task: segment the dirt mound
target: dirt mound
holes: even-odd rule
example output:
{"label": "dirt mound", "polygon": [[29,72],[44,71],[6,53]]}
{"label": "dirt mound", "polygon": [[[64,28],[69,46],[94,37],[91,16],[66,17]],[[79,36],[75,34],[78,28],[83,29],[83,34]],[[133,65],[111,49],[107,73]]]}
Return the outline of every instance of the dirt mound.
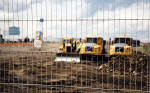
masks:
{"label": "dirt mound", "polygon": [[150,65],[149,60],[150,62],[150,57],[147,55],[139,52],[137,53],[132,54],[134,55],[128,56],[120,56],[112,57],[110,61],[107,63],[100,66],[99,69],[100,70],[104,72],[112,72],[122,75],[122,74],[126,74],[141,75],[142,74],[146,76],[148,75],[148,73]]}
{"label": "dirt mound", "polygon": [[[0,57],[0,82],[3,84],[0,84],[0,92],[4,92],[11,93],[13,89],[17,93],[21,93],[19,92],[25,93],[29,92],[36,93],[45,93],[46,90],[49,93],[53,92],[74,93],[98,93],[102,92],[111,93],[113,92],[122,93],[132,90],[138,90],[142,93],[142,91],[146,91],[150,88],[147,84],[148,78],[146,77],[148,74],[147,70],[148,71],[147,67],[149,66],[148,63],[149,58],[147,55],[141,54],[134,55],[130,56],[121,56],[115,57],[111,59],[107,62],[105,64],[101,65],[101,64],[105,62],[94,62],[90,61],[90,62],[85,61],[85,63],[80,64],[68,62],[56,62],[54,61],[56,57],[55,54],[49,53],[37,53],[20,55],[19,53],[10,56],[10,52],[8,56],[5,52],[4,57]],[[96,70],[100,65],[100,71]],[[133,76],[130,74],[136,74],[137,72],[137,76]],[[119,89],[115,91],[114,91],[110,89]],[[104,91],[104,90],[108,90],[107,89],[111,91]],[[124,71],[126,75],[121,75],[124,74]],[[121,90],[124,89],[126,90]]]}

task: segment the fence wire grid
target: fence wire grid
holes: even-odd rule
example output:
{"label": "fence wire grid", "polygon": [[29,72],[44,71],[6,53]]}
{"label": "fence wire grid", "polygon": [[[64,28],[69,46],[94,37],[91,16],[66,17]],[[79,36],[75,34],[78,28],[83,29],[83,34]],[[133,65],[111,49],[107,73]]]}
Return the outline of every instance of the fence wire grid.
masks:
{"label": "fence wire grid", "polygon": [[0,0],[0,93],[149,93],[150,91],[150,0]]}

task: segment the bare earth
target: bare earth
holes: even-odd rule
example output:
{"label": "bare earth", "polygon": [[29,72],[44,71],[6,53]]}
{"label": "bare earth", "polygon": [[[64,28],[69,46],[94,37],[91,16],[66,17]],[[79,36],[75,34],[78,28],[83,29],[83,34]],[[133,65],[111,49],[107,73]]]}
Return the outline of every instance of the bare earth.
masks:
{"label": "bare earth", "polygon": [[56,53],[59,52],[58,48],[60,44],[58,43],[48,43],[43,45],[42,50],[36,49],[32,46],[22,46],[4,47],[0,47],[1,52],[0,53],[0,93],[51,93],[56,92],[71,93],[113,93],[111,92],[118,93],[141,93],[146,92],[148,93],[149,89],[149,83],[148,85],[150,67],[149,60],[149,56],[141,53],[128,57],[128,56],[120,56],[106,60],[101,60],[96,62],[82,61],[79,63],[69,62],[71,63],[65,62],[56,62],[54,61],[56,57]]}

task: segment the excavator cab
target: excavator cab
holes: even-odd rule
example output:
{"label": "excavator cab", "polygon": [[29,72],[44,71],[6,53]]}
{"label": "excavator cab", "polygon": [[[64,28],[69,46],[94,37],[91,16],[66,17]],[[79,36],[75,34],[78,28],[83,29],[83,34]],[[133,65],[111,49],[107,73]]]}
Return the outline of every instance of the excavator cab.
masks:
{"label": "excavator cab", "polygon": [[61,46],[58,48],[62,51],[58,52],[57,52],[55,61],[69,61],[70,62],[71,61],[80,62],[79,53],[77,51],[77,47],[80,45],[77,45],[81,43],[79,42],[73,38],[69,37],[70,38],[66,37],[68,38],[62,38]]}
{"label": "excavator cab", "polygon": [[63,50],[63,53],[72,53],[73,51],[73,46],[74,38],[63,38],[62,41],[62,46],[61,50]]}

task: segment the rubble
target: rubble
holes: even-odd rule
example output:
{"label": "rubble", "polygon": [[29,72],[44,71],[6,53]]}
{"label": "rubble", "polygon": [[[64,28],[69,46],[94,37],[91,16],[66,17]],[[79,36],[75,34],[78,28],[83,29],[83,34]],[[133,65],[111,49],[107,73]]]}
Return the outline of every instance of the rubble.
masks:
{"label": "rubble", "polygon": [[[15,90],[15,93],[25,93],[29,92],[36,93],[45,93],[47,90],[47,93],[57,92],[70,93],[97,93],[101,92],[112,93],[112,92],[123,93],[132,90],[132,91],[137,90],[142,93],[143,91],[147,91],[150,87],[146,84],[149,79],[148,75],[150,66],[149,65],[149,56],[141,53],[138,53],[131,56],[117,56],[112,58],[107,61],[109,62],[94,62],[89,61],[82,62],[79,64],[72,62],[56,62],[54,61],[56,57],[56,52],[45,53],[35,52],[30,54],[25,52],[24,54],[20,53],[21,52],[16,53],[12,52],[4,52],[2,57],[1,55],[0,58],[0,92],[7,93],[12,93],[12,90]],[[119,89],[115,91],[114,91],[110,89]],[[121,90],[124,89],[126,90]]]}
{"label": "rubble", "polygon": [[99,68],[101,68],[98,70],[105,72],[116,72],[122,74],[120,75],[127,74],[139,75],[143,74],[144,76],[148,76],[149,72],[150,62],[149,64],[150,60],[150,57],[147,55],[140,52],[136,53],[134,51],[134,54],[129,56],[116,56],[111,58],[111,60],[110,60],[106,63],[100,66]]}

